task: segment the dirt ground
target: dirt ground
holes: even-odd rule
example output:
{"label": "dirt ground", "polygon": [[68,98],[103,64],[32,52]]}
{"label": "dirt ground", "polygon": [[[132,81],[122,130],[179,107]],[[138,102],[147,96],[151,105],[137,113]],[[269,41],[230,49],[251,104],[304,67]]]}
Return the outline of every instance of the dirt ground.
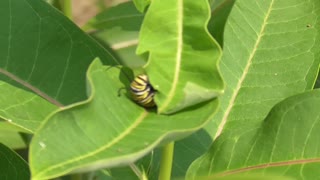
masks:
{"label": "dirt ground", "polygon": [[128,0],[72,0],[73,12],[73,19],[75,23],[79,26],[83,26],[90,18],[94,16],[98,13],[99,9],[97,5],[98,3],[102,3],[103,4],[107,7],[109,7]]}

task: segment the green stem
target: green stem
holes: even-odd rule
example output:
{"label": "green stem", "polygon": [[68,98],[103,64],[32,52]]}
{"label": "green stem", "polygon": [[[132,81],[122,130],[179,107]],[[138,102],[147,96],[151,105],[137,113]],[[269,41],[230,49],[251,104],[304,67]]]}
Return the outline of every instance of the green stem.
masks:
{"label": "green stem", "polygon": [[62,10],[63,14],[71,20],[73,20],[72,13],[72,0],[60,0],[60,3],[62,7]]}
{"label": "green stem", "polygon": [[142,176],[142,174],[138,167],[134,164],[131,164],[129,165],[131,169],[139,178],[140,180]]}
{"label": "green stem", "polygon": [[162,152],[161,160],[160,165],[159,180],[170,180],[171,176],[172,165],[173,159],[174,146],[174,142],[171,142],[163,147]]}

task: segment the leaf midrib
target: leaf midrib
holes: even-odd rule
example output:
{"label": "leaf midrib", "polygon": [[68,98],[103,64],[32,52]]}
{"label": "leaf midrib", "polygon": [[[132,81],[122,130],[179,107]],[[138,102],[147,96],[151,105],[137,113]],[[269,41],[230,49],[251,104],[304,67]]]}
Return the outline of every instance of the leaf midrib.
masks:
{"label": "leaf midrib", "polygon": [[51,103],[59,107],[63,107],[63,105],[59,102],[42,91],[29,83],[21,79],[15,75],[11,73],[4,69],[0,68],[0,74],[2,74],[7,77],[25,87],[31,90],[31,91],[45,99]]}
{"label": "leaf midrib", "polygon": [[174,96],[177,86],[177,84],[179,77],[180,68],[181,64],[181,60],[183,45],[183,0],[177,0],[177,9],[178,7],[177,16],[177,30],[178,28],[177,37],[177,51],[175,60],[176,62],[175,70],[171,88],[168,94],[166,99],[163,103],[161,107],[159,107],[158,112],[163,112],[163,109],[166,109],[169,104]]}
{"label": "leaf midrib", "polygon": [[133,39],[131,40],[125,41],[117,43],[112,45],[111,48],[114,50],[118,50],[134,46],[138,45],[139,40],[137,39]]}
{"label": "leaf midrib", "polygon": [[52,166],[45,169],[40,173],[34,176],[38,176],[42,177],[40,176],[47,173],[45,172],[48,172],[60,167],[70,164],[77,161],[80,161],[88,157],[92,156],[105,150],[121,140],[122,139],[126,137],[127,137],[127,135],[131,133],[133,129],[135,129],[145,118],[148,114],[148,112],[147,111],[143,111],[136,121],[123,132],[120,134],[107,144],[93,151],[81,156],[69,160]]}
{"label": "leaf midrib", "polygon": [[254,171],[254,170],[267,168],[278,167],[286,166],[299,165],[307,164],[316,163],[320,162],[320,158],[312,158],[310,159],[300,159],[289,161],[284,161],[269,163],[261,164],[253,166],[246,167],[232,170],[223,172],[224,173],[217,174],[214,176],[226,176],[234,174],[242,173],[250,171]]}
{"label": "leaf midrib", "polygon": [[242,75],[239,80],[233,93],[228,106],[227,107],[222,119],[221,123],[219,124],[218,129],[215,135],[214,139],[216,139],[221,134],[222,130],[223,130],[233,106],[234,106],[235,100],[242,86],[242,84],[244,80],[245,79],[249,69],[251,66],[253,58],[256,52],[262,37],[263,37],[265,28],[272,9],[273,3],[274,5],[274,0],[272,0],[269,7],[265,17],[259,34],[258,33],[258,37],[253,49],[248,59],[247,65],[246,65]]}

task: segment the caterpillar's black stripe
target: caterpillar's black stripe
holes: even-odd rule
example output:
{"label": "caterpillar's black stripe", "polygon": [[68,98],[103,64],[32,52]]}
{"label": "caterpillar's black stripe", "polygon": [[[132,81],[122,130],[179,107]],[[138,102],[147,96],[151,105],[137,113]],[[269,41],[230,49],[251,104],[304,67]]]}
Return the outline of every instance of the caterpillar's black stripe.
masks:
{"label": "caterpillar's black stripe", "polygon": [[142,74],[143,75],[138,75],[132,82],[130,86],[131,94],[134,101],[141,105],[145,107],[151,107],[155,106],[154,99],[155,92],[153,88],[149,82],[148,78],[146,75]]}
{"label": "caterpillar's black stripe", "polygon": [[147,90],[139,91],[135,91],[136,95],[143,95],[144,93],[148,93],[152,90],[149,88],[145,89]]}
{"label": "caterpillar's black stripe", "polygon": [[137,78],[144,82],[145,84],[149,84],[149,81],[145,79],[144,80],[141,76],[137,76]]}
{"label": "caterpillar's black stripe", "polygon": [[146,98],[141,100],[140,103],[144,103],[151,98],[153,98],[154,94],[153,91],[151,94],[150,92]]}
{"label": "caterpillar's black stripe", "polygon": [[[146,84],[148,82],[146,82],[143,80],[142,80],[144,84],[142,84],[139,82],[135,80],[134,79],[135,84],[136,82],[137,84],[142,86]],[[139,79],[140,79],[140,78],[139,77]]]}
{"label": "caterpillar's black stripe", "polygon": [[141,90],[140,89],[136,89],[136,88],[131,86],[130,89],[133,91],[139,93],[137,92],[142,92],[148,89],[149,88],[150,90],[150,86],[145,86],[145,89]]}

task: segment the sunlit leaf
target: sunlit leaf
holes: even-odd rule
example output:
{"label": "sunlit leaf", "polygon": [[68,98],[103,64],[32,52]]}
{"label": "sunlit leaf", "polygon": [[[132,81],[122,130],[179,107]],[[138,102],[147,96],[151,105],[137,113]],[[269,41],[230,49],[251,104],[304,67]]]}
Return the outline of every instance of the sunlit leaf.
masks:
{"label": "sunlit leaf", "polygon": [[221,55],[219,46],[212,38],[207,31],[206,26],[210,16],[209,3],[205,0],[179,0],[175,1],[169,0],[153,0],[147,12],[140,32],[139,43],[137,51],[138,54],[144,54],[149,53],[148,63],[145,67],[147,73],[153,86],[157,91],[155,98],[156,103],[158,107],[158,113],[169,114],[202,102],[208,101],[222,93],[223,84],[217,69],[217,63]]}
{"label": "sunlit leaf", "polygon": [[[310,128],[297,123],[304,122],[309,127],[308,121],[317,117],[312,108],[308,114],[310,104],[306,106],[302,115],[291,116],[292,123],[277,125],[275,121],[281,122],[281,115],[278,111],[277,117],[272,115],[278,106],[269,115],[267,120],[265,120],[271,108],[282,100],[292,95],[312,89],[318,72],[320,57],[319,25],[320,9],[320,1],[306,1],[290,0],[286,1],[276,0],[268,0],[264,1],[236,1],[229,17],[225,31],[224,42],[224,53],[220,65],[223,78],[227,85],[225,93],[221,98],[221,105],[211,124],[205,127],[215,140],[209,151],[193,163],[189,170],[190,177],[195,177],[200,174],[212,175],[224,174],[224,172],[239,173],[243,170],[250,171],[252,166],[257,167],[262,164],[267,164],[271,167],[262,167],[264,172],[275,171],[279,170],[280,174],[286,173],[291,176],[300,178],[300,174],[307,176],[313,175],[302,170],[317,167],[317,162],[304,161],[305,157],[296,155],[291,157],[294,148],[302,149],[307,148],[305,144],[291,144],[300,141],[303,136],[302,132],[309,132]],[[297,104],[293,103],[293,99],[304,103],[302,95],[291,99],[283,103],[284,108],[291,107],[290,112],[296,110]],[[272,133],[259,140],[262,144],[255,146],[259,134],[268,133]],[[274,135],[276,129],[281,127],[280,135]],[[294,161],[298,159],[303,159],[303,163]],[[290,163],[286,165],[277,164],[279,162]],[[275,141],[272,136],[276,136],[280,141]],[[316,160],[318,155],[312,154],[306,155],[314,156]],[[273,152],[269,156],[262,153]],[[318,91],[309,96],[315,97]],[[295,136],[301,132],[302,136]],[[280,165],[278,169],[272,167]],[[279,169],[286,169],[285,173]],[[273,121],[271,125],[266,122]],[[312,106],[318,107],[318,103]],[[253,155],[254,147],[256,151]],[[265,125],[261,126],[262,121]],[[284,149],[277,149],[279,147]]]}
{"label": "sunlit leaf", "polygon": [[14,0],[2,0],[0,3],[0,27],[0,71],[0,117],[29,131],[32,132],[36,129],[41,121],[51,112],[58,107],[86,99],[85,80],[85,74],[86,70],[93,58],[99,57],[107,64],[118,64],[117,60],[101,47],[99,45],[59,12],[44,1],[24,0],[26,1]]}
{"label": "sunlit leaf", "polygon": [[264,1],[236,1],[228,20],[225,30],[224,39],[223,54],[220,65],[221,73],[226,84],[225,92],[222,98],[220,107],[218,112],[211,123],[206,128],[211,135],[215,138],[228,126],[228,121],[242,127],[245,123],[247,128],[254,126],[262,121],[273,106],[277,103],[285,98],[295,94],[312,88],[317,74],[320,59],[319,22],[317,18],[320,14],[317,3],[320,3],[320,1],[303,1],[293,0],[287,1],[268,0]]}
{"label": "sunlit leaf", "polygon": [[90,95],[89,99],[83,102],[74,104],[50,116],[44,124],[39,129],[33,138],[30,150],[30,160],[32,175],[33,179],[44,179],[56,177],[66,173],[78,171],[87,171],[103,167],[107,168],[129,164],[147,154],[158,145],[164,143],[182,138],[201,128],[213,116],[218,104],[217,100],[212,101],[200,104],[195,107],[187,109],[174,115],[159,115],[153,110],[148,111],[134,103],[131,99],[124,94],[125,90],[124,87],[129,84],[126,74],[119,74],[119,68],[103,66],[97,59],[90,67],[88,73],[88,77],[89,87],[88,91]]}
{"label": "sunlit leaf", "polygon": [[[33,133],[48,114],[57,109],[57,107],[39,96],[31,92],[21,88],[18,88],[10,84],[0,80],[0,99],[1,97],[0,105],[1,109],[0,110],[0,117],[6,120],[10,123],[19,127],[25,130],[29,133]],[[14,98],[8,98],[12,96]]]}
{"label": "sunlit leaf", "polygon": [[306,93],[291,97],[276,105],[268,115],[266,119],[260,124],[259,128],[253,129],[233,128],[234,132],[223,133],[212,147],[209,154],[201,157],[192,165],[190,174],[203,174],[215,176],[226,176],[234,174],[247,174],[254,173],[275,174],[293,177],[297,179],[317,179],[320,175],[313,170],[320,168],[320,157],[319,144],[320,112],[318,107],[320,106],[320,90],[315,90]]}

